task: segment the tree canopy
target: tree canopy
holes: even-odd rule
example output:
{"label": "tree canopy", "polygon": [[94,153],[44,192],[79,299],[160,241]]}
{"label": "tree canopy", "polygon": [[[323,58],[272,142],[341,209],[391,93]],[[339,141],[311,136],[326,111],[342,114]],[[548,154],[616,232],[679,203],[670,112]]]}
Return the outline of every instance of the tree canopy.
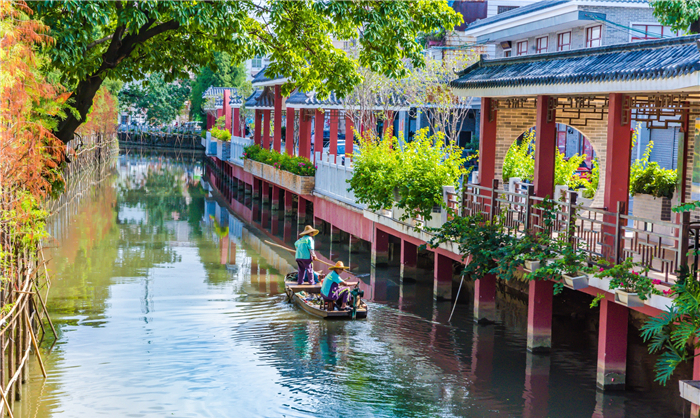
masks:
{"label": "tree canopy", "polygon": [[149,123],[154,124],[166,124],[174,120],[179,114],[190,91],[189,81],[184,81],[180,80],[168,83],[162,74],[156,73],[146,77],[146,79],[139,82],[135,82],[125,85],[119,93],[120,106],[124,109],[131,112],[144,112]]}
{"label": "tree canopy", "polygon": [[[443,1],[418,0],[414,1],[268,1],[152,1],[32,1],[31,6],[49,28],[56,45],[47,50],[54,67],[63,73],[63,82],[72,93],[72,105],[77,109],[60,122],[55,132],[59,139],[67,142],[84,119],[103,80],[110,78],[126,81],[140,80],[153,73],[163,73],[168,81],[186,77],[189,71],[195,71],[213,61],[215,51],[227,52],[236,63],[255,55],[265,55],[271,58],[268,74],[283,76],[293,81],[282,87],[286,94],[296,87],[306,91],[316,90],[323,98],[332,90],[344,97],[360,79],[357,69],[360,65],[389,76],[404,76],[408,65],[419,66],[423,63],[422,49],[416,38],[419,34],[443,27],[452,28],[463,19]],[[358,39],[361,47],[358,58],[351,57],[333,46],[332,40]]]}
{"label": "tree canopy", "polygon": [[694,33],[700,33],[700,0],[653,0],[650,5],[654,8],[654,15],[664,26],[670,26],[673,30]]}
{"label": "tree canopy", "polygon": [[232,61],[231,56],[224,52],[218,52],[214,54],[214,60],[210,66],[203,67],[195,79],[191,83],[192,87],[190,97],[191,103],[190,116],[194,118],[198,116],[203,120],[202,103],[202,95],[210,86],[227,87],[235,87],[239,89],[239,93],[243,96],[252,89],[246,81],[246,69],[244,64]]}

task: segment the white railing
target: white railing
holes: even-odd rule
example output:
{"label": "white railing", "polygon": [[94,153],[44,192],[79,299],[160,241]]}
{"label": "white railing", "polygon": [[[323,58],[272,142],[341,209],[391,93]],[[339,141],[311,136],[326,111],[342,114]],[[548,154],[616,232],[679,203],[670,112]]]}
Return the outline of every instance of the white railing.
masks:
{"label": "white railing", "polygon": [[349,190],[349,181],[353,175],[352,159],[331,154],[316,152],[315,193],[327,196],[342,202],[360,208],[364,208],[364,206],[357,203],[353,192]]}
{"label": "white railing", "polygon": [[207,144],[206,151],[206,155],[216,156],[217,152],[217,143],[216,139],[212,137],[210,132],[207,132],[206,137]]}
{"label": "white railing", "polygon": [[244,165],[242,157],[244,147],[248,146],[253,144],[253,139],[247,138],[231,136],[230,147],[231,145],[229,161],[234,164],[241,166]]}

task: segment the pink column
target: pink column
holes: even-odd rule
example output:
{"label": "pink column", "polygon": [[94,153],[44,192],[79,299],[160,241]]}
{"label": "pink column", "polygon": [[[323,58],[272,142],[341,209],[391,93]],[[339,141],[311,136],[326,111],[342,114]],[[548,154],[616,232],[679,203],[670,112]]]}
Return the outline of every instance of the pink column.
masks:
{"label": "pink column", "polygon": [[299,124],[300,128],[299,147],[299,156],[305,157],[310,159],[311,145],[311,120],[306,113],[306,109],[300,109],[300,120]]}
{"label": "pink column", "polygon": [[405,240],[401,240],[401,278],[407,278],[417,279],[416,275],[417,271],[417,257],[418,249],[416,245],[409,242]]}
{"label": "pink column", "polygon": [[437,300],[451,300],[452,296],[453,263],[451,259],[438,253],[435,253],[434,262],[434,295]]}
{"label": "pink column", "polygon": [[338,110],[331,110],[329,117],[330,127],[329,150],[329,154],[337,155],[338,131],[338,125],[339,121]]}
{"label": "pink column", "polygon": [[267,109],[263,111],[264,118],[263,125],[263,148],[269,151],[270,147],[270,126],[271,114],[271,110]]}
{"label": "pink column", "polygon": [[353,151],[354,137],[354,124],[353,120],[352,115],[348,114],[345,116],[346,120],[345,146],[345,155],[351,156]]}
{"label": "pink column", "polygon": [[313,155],[312,161],[315,161],[315,156],[316,152],[322,152],[323,148],[323,134],[325,122],[325,111],[317,109],[316,108],[314,118],[314,132],[315,130],[314,139],[314,146]]}
{"label": "pink column", "polygon": [[296,110],[287,106],[286,111],[286,125],[287,123],[285,138],[285,150],[288,155],[294,155],[294,130],[295,114]]}
{"label": "pink column", "polygon": [[[619,93],[611,93],[609,97],[609,108],[607,130],[607,138],[605,164],[605,174],[604,205],[609,212],[616,212],[618,208],[618,202],[624,202],[626,214],[629,192],[629,175],[631,155],[631,115],[623,117],[624,94]],[[609,249],[608,259],[615,262],[614,257],[615,252],[614,245],[615,227],[604,227],[605,232],[604,241]],[[615,224],[615,216],[605,216],[605,222]],[[623,240],[619,240],[622,245]]]}
{"label": "pink column", "polygon": [[207,115],[206,130],[210,130],[213,125],[212,118],[213,120],[213,118],[211,114],[207,112],[206,117]]}
{"label": "pink column", "polygon": [[254,139],[254,143],[257,145],[262,145],[262,119],[262,113],[259,109],[255,109],[255,120]]}
{"label": "pink column", "polygon": [[262,201],[265,202],[269,202],[270,196],[270,187],[271,185],[267,182],[263,180],[261,180],[261,187]]}
{"label": "pink column", "polygon": [[223,110],[225,117],[225,128],[228,132],[232,132],[232,120],[231,107],[229,102],[230,100],[230,90],[224,90],[223,106]]}
{"label": "pink column", "polygon": [[284,204],[285,216],[292,216],[293,214],[293,200],[294,194],[288,191],[285,191],[284,196]]}
{"label": "pink column", "polygon": [[475,281],[474,304],[474,321],[480,323],[496,322],[496,310],[495,306],[496,288],[496,276],[492,274],[488,274],[483,277]]}
{"label": "pink column", "polygon": [[628,319],[629,308],[605,299],[600,302],[600,313],[598,347],[597,376],[596,383],[598,388],[605,390],[625,390]]}
{"label": "pink column", "polygon": [[549,356],[542,356],[526,353],[526,360],[525,381],[523,397],[525,401],[523,409],[523,418],[539,418],[548,416],[549,386],[550,364],[551,360]]}
{"label": "pink column", "polygon": [[240,109],[237,107],[232,109],[232,134],[235,136],[242,137],[241,132],[240,113]]}
{"label": "pink column", "polygon": [[[554,176],[556,145],[556,124],[555,109],[550,107],[550,96],[538,96],[537,101],[535,166],[534,181],[534,194],[539,197],[554,197]],[[549,281],[529,281],[529,288],[527,349],[532,352],[548,352],[551,347],[552,304],[553,294],[553,283]]]}
{"label": "pink column", "polygon": [[272,187],[272,209],[275,210],[280,208],[281,206],[281,198],[282,192],[281,194],[282,189],[278,187],[279,186],[273,184]]}
{"label": "pink column", "polygon": [[373,242],[372,240],[371,263],[375,266],[386,265],[388,262],[389,236],[386,232],[375,228],[375,234]]}
{"label": "pink column", "polygon": [[279,153],[281,149],[281,139],[282,117],[282,103],[283,99],[281,95],[281,86],[277,84],[274,88],[275,99],[274,100],[274,132],[273,149]]}

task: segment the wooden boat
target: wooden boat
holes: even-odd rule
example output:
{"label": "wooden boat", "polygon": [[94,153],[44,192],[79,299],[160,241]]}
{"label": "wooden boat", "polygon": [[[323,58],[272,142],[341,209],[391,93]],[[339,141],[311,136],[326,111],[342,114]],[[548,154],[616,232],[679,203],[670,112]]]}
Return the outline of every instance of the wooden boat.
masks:
{"label": "wooden boat", "polygon": [[[321,285],[298,285],[296,281],[297,273],[289,273],[285,278],[285,290],[290,302],[293,302],[306,312],[322,318],[353,318],[353,312],[351,308],[344,310],[327,310],[322,303],[320,292]],[[362,291],[357,297],[357,303],[355,311],[355,318],[366,318],[368,309],[367,305],[361,300]],[[358,283],[347,283],[353,286]]]}

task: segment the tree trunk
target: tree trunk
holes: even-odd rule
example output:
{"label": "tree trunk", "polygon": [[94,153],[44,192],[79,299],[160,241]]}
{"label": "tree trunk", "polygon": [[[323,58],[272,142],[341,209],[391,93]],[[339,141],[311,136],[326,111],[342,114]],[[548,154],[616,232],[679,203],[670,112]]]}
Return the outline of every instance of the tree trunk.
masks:
{"label": "tree trunk", "polygon": [[80,115],[80,119],[76,118],[72,113],[68,113],[66,119],[60,121],[55,133],[58,139],[65,143],[73,139],[76,129],[83,123],[84,123],[93,103],[94,97],[102,84],[103,80],[100,76],[94,76],[79,82],[75,92],[70,96],[73,101],[73,105]]}

